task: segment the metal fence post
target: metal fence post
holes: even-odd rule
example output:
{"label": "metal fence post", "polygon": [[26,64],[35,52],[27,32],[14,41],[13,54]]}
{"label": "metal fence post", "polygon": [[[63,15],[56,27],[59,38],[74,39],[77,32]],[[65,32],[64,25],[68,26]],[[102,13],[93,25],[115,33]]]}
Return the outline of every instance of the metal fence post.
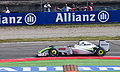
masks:
{"label": "metal fence post", "polygon": [[88,12],[89,3],[88,5],[89,1],[88,3],[89,0],[86,0],[87,4],[87,10]]}
{"label": "metal fence post", "polygon": [[42,4],[43,4],[42,0],[40,0],[40,11],[41,13],[43,9]]}

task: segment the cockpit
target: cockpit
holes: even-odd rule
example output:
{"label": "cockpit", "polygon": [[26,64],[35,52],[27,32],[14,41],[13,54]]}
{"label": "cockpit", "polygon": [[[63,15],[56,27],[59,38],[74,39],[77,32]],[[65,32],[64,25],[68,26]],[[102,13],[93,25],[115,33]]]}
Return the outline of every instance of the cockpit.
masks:
{"label": "cockpit", "polygon": [[79,41],[77,45],[81,46],[85,46],[92,45],[92,43],[85,41]]}

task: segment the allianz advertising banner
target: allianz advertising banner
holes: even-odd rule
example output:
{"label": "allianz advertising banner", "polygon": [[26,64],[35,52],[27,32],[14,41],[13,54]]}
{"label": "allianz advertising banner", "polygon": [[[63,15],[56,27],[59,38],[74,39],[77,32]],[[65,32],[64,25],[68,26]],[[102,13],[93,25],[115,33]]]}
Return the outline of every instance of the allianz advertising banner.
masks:
{"label": "allianz advertising banner", "polygon": [[7,25],[5,26],[14,25],[36,25],[51,24],[58,24],[73,23],[99,23],[114,22],[120,22],[120,12],[119,10],[115,10],[113,11],[86,11],[70,12],[41,12],[25,13],[16,13],[2,14],[1,12],[0,17],[0,26],[4,26]]}

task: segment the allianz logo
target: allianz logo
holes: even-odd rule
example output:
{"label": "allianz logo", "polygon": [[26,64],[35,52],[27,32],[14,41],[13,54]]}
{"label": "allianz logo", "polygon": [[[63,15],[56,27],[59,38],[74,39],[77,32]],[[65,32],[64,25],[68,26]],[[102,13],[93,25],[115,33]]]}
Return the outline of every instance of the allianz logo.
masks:
{"label": "allianz logo", "polygon": [[0,15],[0,24],[17,24],[15,23],[20,24],[22,23],[22,17],[21,16],[15,17],[4,17],[6,16],[2,17]]}
{"label": "allianz logo", "polygon": [[110,16],[108,12],[106,11],[101,11],[101,13],[100,11],[98,15],[98,19],[100,22],[104,22],[103,23],[108,21],[109,20],[109,16]]}
{"label": "allianz logo", "polygon": [[28,25],[32,25],[35,24],[36,20],[37,20],[35,14],[31,13],[28,13],[25,17],[25,21]]}
{"label": "allianz logo", "polygon": [[0,14],[0,24],[22,24],[23,23],[23,19],[24,20],[26,24],[31,25],[35,24],[37,19],[36,18],[35,14],[31,13],[27,13],[29,14],[25,15],[25,17],[19,16],[1,16]]}
{"label": "allianz logo", "polygon": [[75,22],[88,21],[95,21],[95,14],[83,14],[69,13],[62,13],[64,14],[60,13],[57,13],[56,23],[57,22]]}
{"label": "allianz logo", "polygon": [[[56,22],[90,22],[88,21],[92,22],[95,22],[98,17],[98,19],[99,21],[105,23],[103,22],[107,22],[109,19],[109,13],[106,11],[102,11],[97,14],[99,15],[94,14],[96,13],[87,14],[83,14],[69,13],[57,13]],[[97,18],[95,17],[98,16]]]}

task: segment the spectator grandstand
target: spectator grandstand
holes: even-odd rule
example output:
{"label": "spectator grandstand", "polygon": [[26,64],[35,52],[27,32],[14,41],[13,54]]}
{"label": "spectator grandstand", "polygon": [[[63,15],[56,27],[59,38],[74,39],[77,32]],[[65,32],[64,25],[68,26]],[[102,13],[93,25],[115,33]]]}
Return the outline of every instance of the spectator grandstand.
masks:
{"label": "spectator grandstand", "polygon": [[[13,12],[40,12],[40,9],[43,8],[39,6],[41,6],[40,3],[41,5],[40,1],[41,3],[42,1],[42,7],[44,4],[46,1],[50,2],[51,6],[52,4],[52,11],[54,11],[55,6],[60,6],[58,7],[62,8],[66,2],[67,4],[68,2],[69,6],[72,6],[73,3],[80,7],[87,5],[86,4],[86,0],[1,0],[0,3],[1,8],[0,6],[0,12],[2,12],[7,5],[11,11],[11,12],[15,13]],[[91,1],[95,4],[93,5],[98,7],[99,6],[104,6],[102,7],[106,6],[108,7],[108,6],[113,8],[114,9],[120,9],[120,0],[89,0]]]}
{"label": "spectator grandstand", "polygon": [[[64,2],[62,3],[67,2],[69,1],[70,2],[83,2],[87,0],[46,0],[44,1],[57,2]],[[90,0],[90,1],[103,2],[120,2],[120,0]],[[41,1],[39,0],[0,0],[3,1]]]}

